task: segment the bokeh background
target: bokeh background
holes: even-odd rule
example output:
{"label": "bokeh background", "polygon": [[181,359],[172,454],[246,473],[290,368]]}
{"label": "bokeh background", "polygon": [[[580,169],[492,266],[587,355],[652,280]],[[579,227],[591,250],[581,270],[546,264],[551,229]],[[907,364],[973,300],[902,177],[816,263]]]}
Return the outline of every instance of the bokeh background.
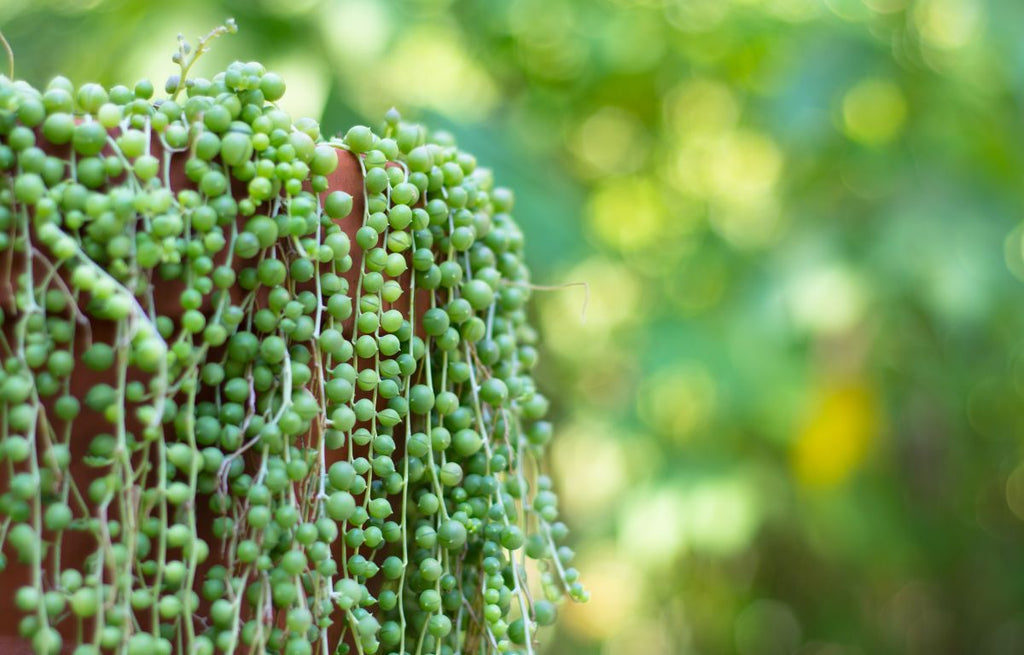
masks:
{"label": "bokeh background", "polygon": [[392,104],[409,117],[450,131],[515,190],[537,285],[588,284],[589,302],[582,286],[535,292],[535,316],[547,335],[542,375],[560,427],[551,460],[592,601],[563,611],[563,620],[544,637],[547,655],[1024,653],[1024,165],[1024,4],[1019,0],[336,0],[2,0],[0,26],[17,52],[17,75],[41,86],[54,74],[110,84],[149,77],[159,86],[170,72],[177,31],[193,38],[234,15],[242,31],[217,43],[199,71],[211,73],[233,59],[260,59],[289,81],[284,106],[295,115],[319,116],[329,132],[380,119]]}

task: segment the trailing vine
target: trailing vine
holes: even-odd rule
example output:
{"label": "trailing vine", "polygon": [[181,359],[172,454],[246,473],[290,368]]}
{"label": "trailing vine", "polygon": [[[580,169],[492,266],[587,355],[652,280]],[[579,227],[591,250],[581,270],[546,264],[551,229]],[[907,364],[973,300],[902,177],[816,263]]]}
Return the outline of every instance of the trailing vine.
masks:
{"label": "trailing vine", "polygon": [[[0,266],[3,270],[0,394],[0,531],[5,567],[27,567],[31,582],[11,592],[24,616],[18,629],[38,653],[163,653],[533,653],[537,628],[554,622],[558,601],[585,599],[542,459],[553,428],[544,418],[549,404],[533,383],[537,336],[524,309],[532,288],[523,258],[523,236],[511,215],[514,197],[446,133],[431,133],[389,111],[379,133],[361,125],[326,139],[315,120],[293,120],[274,104],[285,93],[285,81],[256,62],[236,62],[209,80],[189,75],[212,38],[236,29],[231,21],[191,47],[182,39],[174,59],[182,67],[157,100],[150,82],[107,88],[55,78],[43,91],[0,75]],[[331,186],[330,180],[347,157],[359,165],[362,198]]]}

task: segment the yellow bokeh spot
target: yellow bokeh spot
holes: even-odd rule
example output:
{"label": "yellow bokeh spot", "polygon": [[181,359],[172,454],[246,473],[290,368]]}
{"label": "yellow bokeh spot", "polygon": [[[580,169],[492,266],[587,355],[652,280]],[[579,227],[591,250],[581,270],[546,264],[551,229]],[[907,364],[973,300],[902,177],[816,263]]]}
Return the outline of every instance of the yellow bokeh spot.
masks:
{"label": "yellow bokeh spot", "polygon": [[785,291],[785,301],[791,319],[798,328],[820,334],[839,334],[851,329],[863,318],[867,305],[868,287],[853,270],[841,265],[809,267],[794,278]]}
{"label": "yellow bokeh spot", "polygon": [[[687,543],[686,523],[689,517],[689,490],[679,487],[663,487],[635,489],[629,497],[618,505],[620,548],[631,550],[633,556],[646,563],[650,567],[667,564],[683,552]],[[645,537],[640,541],[633,537],[642,533]]]}
{"label": "yellow bokeh spot", "polygon": [[677,368],[657,373],[645,381],[638,396],[638,407],[641,418],[651,427],[680,441],[687,439],[693,432],[707,424],[714,412],[716,404],[716,385],[706,370],[698,366]]}
{"label": "yellow bokeh spot", "polygon": [[796,479],[806,487],[822,489],[832,488],[842,483],[861,466],[877,433],[879,421],[877,402],[874,392],[861,381],[843,384],[831,385],[822,390],[794,444],[791,454],[791,463]]}
{"label": "yellow bokeh spot", "polygon": [[584,174],[598,176],[634,171],[640,167],[648,149],[646,137],[639,122],[635,117],[620,109],[613,107],[605,107],[588,116],[569,136],[568,146],[576,161]]}
{"label": "yellow bokeh spot", "polygon": [[382,55],[387,47],[391,36],[391,25],[384,5],[373,0],[340,0],[323,4],[318,24],[322,32],[322,40],[331,51],[337,61],[367,65]]}
{"label": "yellow bokeh spot", "polygon": [[665,26],[660,12],[642,11],[618,11],[615,18],[609,21],[598,31],[600,35],[597,45],[602,58],[612,70],[624,72],[638,72],[650,69],[663,59],[668,45]]}
{"label": "yellow bokeh spot", "polygon": [[[553,441],[551,453],[552,462],[560,484],[560,500],[566,511],[583,521],[590,520],[606,515],[627,484],[627,454],[622,443],[609,433],[607,427],[594,421],[584,421],[570,424],[559,431],[558,438]],[[580,462],[586,462],[586,466],[580,466]]]}
{"label": "yellow bokeh spot", "polygon": [[778,200],[774,195],[764,195],[734,196],[713,200],[709,208],[709,222],[717,233],[738,249],[749,249],[762,248],[773,243],[782,232],[785,218]]}
{"label": "yellow bokeh spot", "polygon": [[748,129],[730,129],[723,132],[685,135],[679,140],[674,157],[674,166],[669,169],[669,178],[674,187],[684,195],[706,202],[708,220],[712,228],[737,248],[749,249],[766,246],[778,236],[784,218],[776,194],[776,188],[784,167],[784,158],[781,148],[766,135]]}
{"label": "yellow bokeh spot", "polygon": [[[691,135],[681,140],[675,153],[674,168],[670,170],[672,184],[682,193],[710,201],[714,210],[727,210],[725,214],[736,214],[745,219],[753,217],[755,222],[763,222],[763,217],[771,216],[772,197],[784,166],[784,159],[781,149],[770,137],[754,131],[739,129],[715,134]],[[715,220],[714,211],[710,217]]]}
{"label": "yellow bokeh spot", "polygon": [[747,130],[739,130],[728,134],[717,142],[711,153],[712,159],[707,164],[710,172],[711,190],[720,197],[727,197],[759,195],[771,190],[777,181],[782,168],[783,160],[781,150],[772,139],[762,134]]}
{"label": "yellow bokeh spot", "polygon": [[[571,3],[553,3],[546,0],[521,0],[507,4],[506,23],[507,29],[516,36],[516,47],[515,56],[518,65],[539,77],[552,80],[572,79],[579,75],[587,64],[588,49],[576,28],[579,19],[575,6]],[[536,20],[541,14],[545,19]]]}
{"label": "yellow bokeh spot", "polygon": [[665,231],[669,222],[667,210],[658,187],[651,179],[630,177],[612,180],[596,190],[589,201],[586,216],[595,235],[606,245],[622,252],[632,252],[651,246],[666,238]]}
{"label": "yellow bokeh spot", "polygon": [[691,488],[687,497],[684,512],[684,538],[689,547],[695,552],[726,556],[734,555],[749,546],[760,521],[762,509],[756,497],[756,491],[748,478],[739,473],[730,476],[706,481]]}
{"label": "yellow bokeh spot", "polygon": [[[386,56],[386,60],[373,76],[386,90],[386,97],[403,99],[403,104],[410,104],[433,109],[456,119],[478,119],[487,114],[497,101],[497,89],[485,70],[477,64],[465,49],[457,32],[442,24],[431,24],[409,31]],[[431,71],[429,75],[421,74],[424,70]],[[390,100],[382,103],[390,106]]]}
{"label": "yellow bokeh spot", "polygon": [[951,50],[961,48],[969,44],[978,33],[983,15],[982,3],[977,0],[924,0],[916,5],[913,17],[914,22],[923,41],[932,47],[943,50]]}
{"label": "yellow bokeh spot", "polygon": [[731,130],[738,122],[740,111],[739,104],[730,89],[719,81],[707,79],[698,79],[681,84],[670,91],[664,103],[664,109],[667,121],[678,135],[683,137],[705,135],[714,132],[720,133]]}
{"label": "yellow bokeh spot", "polygon": [[[632,554],[652,568],[666,565],[687,551],[720,555],[734,554],[748,546],[760,522],[763,510],[748,471],[738,472],[664,487],[636,489],[621,505],[619,512],[620,548],[631,549]],[[641,542],[633,537],[639,534],[645,535]]]}
{"label": "yellow bokeh spot", "polygon": [[907,117],[907,105],[902,90],[894,83],[887,80],[869,78],[860,82],[845,94],[842,104],[842,111],[844,130],[849,138],[868,145],[880,145],[890,142],[899,135],[903,128]]}

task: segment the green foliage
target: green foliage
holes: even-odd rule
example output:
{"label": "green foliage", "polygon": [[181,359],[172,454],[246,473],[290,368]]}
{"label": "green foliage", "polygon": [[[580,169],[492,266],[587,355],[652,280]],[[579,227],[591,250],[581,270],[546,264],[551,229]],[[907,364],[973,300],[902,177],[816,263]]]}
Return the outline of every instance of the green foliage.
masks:
{"label": "green foliage", "polygon": [[[208,80],[188,74],[213,37],[235,30],[231,21],[191,47],[183,38],[174,59],[180,68],[156,100],[152,84],[103,86],[55,77],[43,90],[0,76],[0,256],[8,272],[0,376],[0,447],[7,486],[0,498],[0,543],[30,581],[14,591],[21,633],[40,655],[62,652],[61,627],[79,649],[133,654],[234,652],[275,653],[533,653],[537,626],[553,622],[555,600],[587,598],[564,542],[566,534],[533,431],[550,429],[543,419],[549,405],[532,380],[536,337],[523,305],[531,290],[511,194],[444,132],[431,132],[390,111],[381,131],[358,125],[341,137],[324,138],[316,121],[292,118],[272,102],[284,96],[284,80],[257,62],[235,62]],[[359,167],[360,199],[329,185],[340,160]],[[368,243],[353,252],[348,236],[358,226]]]}
{"label": "green foliage", "polygon": [[[40,84],[56,69],[82,82],[139,76],[154,33],[202,9],[235,15],[246,30],[221,52],[237,58],[264,42],[317,79],[303,90],[328,130],[343,130],[396,104],[442,123],[519,194],[516,207],[537,284],[590,283],[585,322],[579,320],[585,293],[577,288],[535,294],[548,351],[538,370],[561,429],[552,450],[563,510],[577,530],[578,567],[588,572],[594,601],[565,612],[553,650],[559,653],[1003,653],[1024,651],[1022,568],[1024,485],[1020,443],[1022,303],[1021,213],[1024,128],[1019,29],[1024,8],[1017,0],[453,0],[264,2],[180,2],[141,9],[143,2],[99,3],[100,12],[61,13],[52,1],[9,11],[4,28],[19,54],[19,74]],[[110,46],[112,20],[136,30]],[[551,436],[542,428],[529,433],[539,443]]]}

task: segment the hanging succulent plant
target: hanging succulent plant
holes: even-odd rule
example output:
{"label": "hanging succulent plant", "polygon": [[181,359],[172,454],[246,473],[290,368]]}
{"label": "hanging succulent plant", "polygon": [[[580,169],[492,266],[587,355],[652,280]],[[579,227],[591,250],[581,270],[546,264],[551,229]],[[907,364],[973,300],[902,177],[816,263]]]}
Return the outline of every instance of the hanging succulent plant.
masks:
{"label": "hanging succulent plant", "polygon": [[[214,37],[235,30],[231,21],[191,47],[183,39],[174,60],[182,67],[157,100],[150,82],[107,88],[55,78],[43,91],[0,75],[0,250],[2,318],[0,389],[0,525],[8,600],[22,613],[18,631],[38,654],[75,653],[532,653],[537,627],[552,623],[561,598],[584,599],[553,491],[540,462],[553,428],[543,418],[549,404],[531,378],[537,337],[524,308],[531,289],[511,195],[449,137],[406,122],[390,111],[380,133],[359,125],[340,138],[324,138],[315,120],[294,120],[273,104],[285,94],[285,81],[258,63],[235,63],[208,81],[188,74]],[[539,577],[526,580],[530,560]]]}

